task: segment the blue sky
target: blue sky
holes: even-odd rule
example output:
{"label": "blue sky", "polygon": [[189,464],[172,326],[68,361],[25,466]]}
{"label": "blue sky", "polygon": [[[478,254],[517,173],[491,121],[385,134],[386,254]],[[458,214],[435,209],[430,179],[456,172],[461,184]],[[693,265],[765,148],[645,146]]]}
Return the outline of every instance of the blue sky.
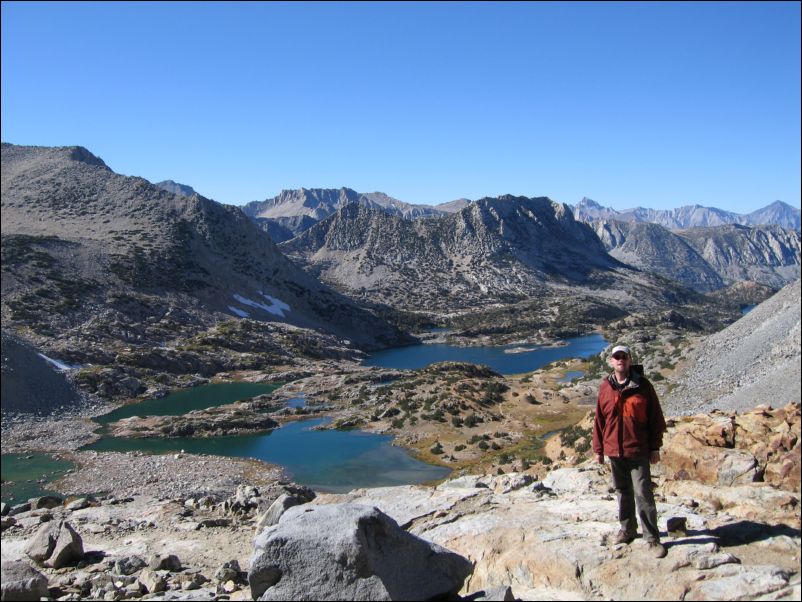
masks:
{"label": "blue sky", "polygon": [[362,192],[381,191],[407,202],[432,203],[510,193],[576,203],[585,195],[607,206],[668,208],[697,203],[747,214],[778,199],[800,207],[800,4],[796,2],[559,3],[68,3],[2,2],[2,141],[30,145],[82,145],[103,158],[114,171],[155,181],[173,178],[222,203],[237,204],[273,197],[283,189],[347,186]]}

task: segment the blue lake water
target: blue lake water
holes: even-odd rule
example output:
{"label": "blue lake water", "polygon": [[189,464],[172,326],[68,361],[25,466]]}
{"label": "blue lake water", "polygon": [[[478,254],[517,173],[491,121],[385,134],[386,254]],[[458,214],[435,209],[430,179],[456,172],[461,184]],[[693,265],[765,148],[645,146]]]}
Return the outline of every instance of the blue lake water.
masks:
{"label": "blue lake water", "polygon": [[402,449],[391,445],[392,436],[367,433],[359,431],[311,430],[315,426],[322,423],[327,419],[315,419],[289,423],[267,434],[198,438],[142,439],[106,438],[82,449],[122,452],[135,450],[156,453],[173,453],[183,450],[188,453],[254,458],[283,466],[294,481],[321,491],[344,492],[354,488],[386,486],[421,483],[445,478],[451,471],[447,468],[425,464],[415,459]]}
{"label": "blue lake water", "polygon": [[[485,365],[502,374],[517,374],[533,371],[555,361],[573,358],[586,358],[599,353],[607,347],[608,343],[600,333],[585,336],[566,339],[567,345],[556,347],[529,345],[521,345],[466,347],[443,344],[424,344],[386,350],[372,354],[364,361],[364,365],[398,369],[419,369],[435,362],[450,361],[459,361]],[[513,353],[504,350],[521,349],[530,350]]]}
{"label": "blue lake water", "polygon": [[[403,449],[391,445],[392,436],[367,433],[359,431],[311,430],[326,419],[314,419],[289,423],[269,433],[207,438],[131,439],[107,437],[85,448],[100,451],[143,451],[151,453],[173,453],[183,450],[188,453],[253,458],[283,466],[292,479],[320,491],[342,492],[355,488],[421,483],[445,478],[451,472],[448,468],[426,464],[415,459]],[[365,365],[402,369],[416,369],[439,361],[460,361],[486,365],[503,374],[512,374],[530,372],[558,360],[589,357],[602,351],[608,344],[601,334],[566,339],[566,345],[557,347],[511,345],[500,347],[463,347],[440,344],[422,345],[393,349],[377,353],[366,360]],[[277,384],[226,383],[198,387],[174,393],[164,398],[129,405],[101,418],[102,423],[134,415],[173,415],[271,392]],[[305,407],[304,395],[288,400],[289,407]]]}

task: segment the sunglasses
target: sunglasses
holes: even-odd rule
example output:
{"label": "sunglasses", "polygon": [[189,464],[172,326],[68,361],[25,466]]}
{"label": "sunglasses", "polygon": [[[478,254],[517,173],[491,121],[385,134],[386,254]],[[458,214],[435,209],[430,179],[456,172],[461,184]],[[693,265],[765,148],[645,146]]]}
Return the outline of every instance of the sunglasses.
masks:
{"label": "sunglasses", "polygon": [[617,354],[612,356],[614,358],[613,359],[617,360],[628,359],[629,356],[625,354]]}

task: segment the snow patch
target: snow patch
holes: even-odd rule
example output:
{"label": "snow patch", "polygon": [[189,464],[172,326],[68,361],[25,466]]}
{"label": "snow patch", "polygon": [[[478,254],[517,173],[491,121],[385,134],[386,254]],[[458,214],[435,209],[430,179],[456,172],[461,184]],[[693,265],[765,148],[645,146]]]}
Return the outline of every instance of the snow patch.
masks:
{"label": "snow patch", "polygon": [[290,312],[292,307],[279,299],[271,296],[261,292],[259,293],[266,299],[272,303],[271,308],[267,310],[277,315],[284,317],[284,312]]}
{"label": "snow patch", "polygon": [[234,299],[241,303],[241,304],[257,308],[280,317],[284,317],[284,311],[291,311],[291,307],[289,305],[278,299],[270,296],[264,293],[260,292],[263,297],[271,303],[269,306],[247,298],[237,294],[233,295]]}
{"label": "snow patch", "polygon": [[228,305],[228,309],[236,315],[240,317],[245,318],[249,317],[249,314],[245,311],[235,307]]}
{"label": "snow patch", "polygon": [[79,365],[69,365],[54,359],[48,357],[41,353],[36,353],[41,357],[49,363],[56,367],[59,370],[65,372],[71,370],[79,369],[83,366]]}

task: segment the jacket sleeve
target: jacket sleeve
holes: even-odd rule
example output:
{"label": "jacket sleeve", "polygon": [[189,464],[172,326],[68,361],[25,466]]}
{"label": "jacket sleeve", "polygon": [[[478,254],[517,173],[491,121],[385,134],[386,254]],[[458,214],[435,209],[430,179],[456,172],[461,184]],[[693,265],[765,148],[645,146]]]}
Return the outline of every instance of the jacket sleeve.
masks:
{"label": "jacket sleeve", "polygon": [[604,454],[603,442],[604,440],[604,430],[605,418],[601,411],[601,401],[603,388],[603,384],[599,390],[594,420],[592,443],[592,447],[594,454],[598,456]]}
{"label": "jacket sleeve", "polygon": [[657,451],[662,447],[663,435],[666,430],[666,425],[663,413],[656,393],[651,383],[648,383],[649,399],[649,447],[650,451]]}

